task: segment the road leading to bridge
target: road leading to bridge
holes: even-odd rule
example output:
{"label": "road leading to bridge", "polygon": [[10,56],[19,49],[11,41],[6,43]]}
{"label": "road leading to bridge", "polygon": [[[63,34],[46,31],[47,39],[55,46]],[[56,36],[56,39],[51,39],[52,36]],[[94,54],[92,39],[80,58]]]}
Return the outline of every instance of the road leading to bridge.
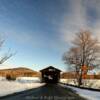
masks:
{"label": "road leading to bridge", "polygon": [[0,100],[85,100],[85,99],[81,97],[77,94],[75,93],[76,92],[68,88],[65,88],[57,84],[45,84],[47,85],[38,88],[29,90],[22,92],[11,95],[4,97],[0,98]]}

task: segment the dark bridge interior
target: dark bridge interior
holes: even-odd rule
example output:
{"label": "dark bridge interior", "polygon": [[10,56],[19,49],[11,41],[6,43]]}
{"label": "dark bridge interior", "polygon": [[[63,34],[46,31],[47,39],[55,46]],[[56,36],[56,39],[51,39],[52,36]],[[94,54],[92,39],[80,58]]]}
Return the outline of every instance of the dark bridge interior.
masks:
{"label": "dark bridge interior", "polygon": [[42,82],[49,83],[58,83],[60,79],[60,72],[62,71],[51,66],[48,67],[42,70],[40,70],[41,74],[41,78]]}

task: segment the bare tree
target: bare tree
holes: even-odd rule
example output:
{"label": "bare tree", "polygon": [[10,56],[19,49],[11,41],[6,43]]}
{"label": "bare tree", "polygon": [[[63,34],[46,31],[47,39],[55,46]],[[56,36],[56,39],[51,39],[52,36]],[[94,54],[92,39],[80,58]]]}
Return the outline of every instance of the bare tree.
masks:
{"label": "bare tree", "polygon": [[[86,75],[88,71],[95,68],[99,66],[100,56],[100,45],[97,43],[99,43],[97,39],[94,37],[93,36],[91,32],[89,31],[82,31],[78,33],[77,32],[76,36],[72,42],[73,45],[74,46],[70,48],[68,52],[64,53],[63,59],[65,62],[66,63],[72,65],[72,67],[74,67],[76,74],[76,76],[78,83],[79,86],[82,85],[82,75],[85,73]],[[84,71],[84,66],[86,66],[85,72]]]}
{"label": "bare tree", "polygon": [[[17,53],[11,53],[9,48],[8,52],[7,52],[2,55],[0,55],[0,64],[2,64],[14,55]],[[1,49],[5,41],[5,39],[4,41],[0,35],[0,49]]]}

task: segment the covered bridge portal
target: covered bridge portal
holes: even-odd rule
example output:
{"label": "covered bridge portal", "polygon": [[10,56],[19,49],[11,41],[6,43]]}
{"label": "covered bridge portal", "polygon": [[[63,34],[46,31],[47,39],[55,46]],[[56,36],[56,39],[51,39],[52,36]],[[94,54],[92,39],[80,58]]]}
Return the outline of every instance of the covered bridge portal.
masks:
{"label": "covered bridge portal", "polygon": [[41,74],[41,78],[42,82],[51,83],[55,83],[59,82],[60,78],[60,74],[61,70],[58,69],[51,66],[48,67],[42,70],[40,70]]}

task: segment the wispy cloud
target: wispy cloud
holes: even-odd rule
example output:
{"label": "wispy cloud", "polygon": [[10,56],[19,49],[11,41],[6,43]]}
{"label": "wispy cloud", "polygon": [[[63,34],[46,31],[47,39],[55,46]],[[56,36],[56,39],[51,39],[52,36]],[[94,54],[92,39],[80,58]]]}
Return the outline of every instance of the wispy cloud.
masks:
{"label": "wispy cloud", "polygon": [[60,32],[61,33],[60,36],[63,41],[68,42],[73,39],[74,35],[74,33],[75,33],[81,30],[90,30],[94,33],[98,35],[98,34],[100,31],[99,27],[100,29],[100,1],[98,0],[90,0],[92,1],[86,0],[70,0],[70,11],[69,15],[66,11],[66,13],[63,20],[61,25]]}

